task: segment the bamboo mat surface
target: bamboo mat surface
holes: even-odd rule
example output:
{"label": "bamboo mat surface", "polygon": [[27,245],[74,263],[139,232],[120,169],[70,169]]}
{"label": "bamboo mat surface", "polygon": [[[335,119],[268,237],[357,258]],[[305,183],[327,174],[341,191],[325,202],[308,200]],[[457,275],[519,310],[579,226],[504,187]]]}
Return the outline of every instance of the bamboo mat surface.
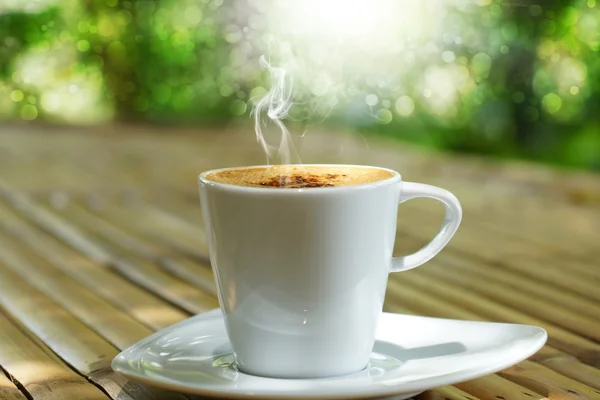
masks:
{"label": "bamboo mat surface", "polygon": [[[266,163],[250,129],[197,129],[120,126],[97,128],[58,128],[0,125],[0,399],[188,399],[193,398],[135,383],[112,371],[109,364],[117,353],[154,332],[196,314],[218,307],[197,193],[197,174],[205,169]],[[385,311],[472,320],[509,322],[539,325],[549,332],[548,344],[530,359],[498,373],[456,385],[424,392],[417,399],[467,400],[600,399],[600,175],[569,171],[535,164],[429,152],[396,141],[337,133],[314,132],[306,135],[297,146],[304,162],[370,164],[399,170],[405,180],[438,185],[454,192],[464,205],[463,224],[447,248],[424,267],[390,276]],[[415,200],[400,205],[396,254],[404,254],[420,248],[434,235],[443,219],[443,208],[433,201]]]}

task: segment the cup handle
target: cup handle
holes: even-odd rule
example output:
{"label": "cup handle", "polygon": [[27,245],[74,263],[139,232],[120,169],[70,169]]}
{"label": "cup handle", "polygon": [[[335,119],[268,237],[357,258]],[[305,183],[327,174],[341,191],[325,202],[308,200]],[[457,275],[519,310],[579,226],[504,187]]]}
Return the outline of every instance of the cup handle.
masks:
{"label": "cup handle", "polygon": [[442,202],[445,208],[445,217],[440,229],[433,239],[426,245],[415,253],[406,256],[396,257],[392,259],[392,265],[391,272],[397,272],[406,271],[418,267],[431,259],[445,247],[457,230],[460,224],[462,217],[462,210],[459,200],[450,192],[441,188],[424,184],[409,182],[402,182],[399,204],[411,199],[418,198],[432,198]]}

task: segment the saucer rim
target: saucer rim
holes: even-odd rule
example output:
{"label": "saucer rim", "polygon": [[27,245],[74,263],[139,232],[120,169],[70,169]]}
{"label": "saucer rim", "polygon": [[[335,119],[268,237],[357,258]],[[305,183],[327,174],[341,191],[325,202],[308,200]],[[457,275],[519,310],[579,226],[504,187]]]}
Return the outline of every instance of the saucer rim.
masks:
{"label": "saucer rim", "polygon": [[[121,368],[122,362],[118,360],[132,350],[163,335],[168,331],[174,330],[180,325],[189,324],[191,319],[204,320],[222,318],[221,310],[217,308],[191,317],[154,333],[122,351],[112,360],[111,365],[112,369],[136,381],[158,388],[176,392],[217,398],[240,399],[254,398],[277,399],[283,398],[296,400],[313,398],[334,399],[360,399],[398,395],[407,395],[411,396],[438,387],[466,381],[490,374],[507,368],[528,358],[537,352],[545,345],[548,336],[546,330],[540,327],[532,325],[479,321],[472,321],[383,312],[382,317],[386,316],[392,318],[399,316],[413,317],[421,319],[439,320],[466,323],[502,325],[533,329],[532,337],[538,337],[529,350],[509,359],[502,363],[490,367],[458,371],[417,381],[388,386],[376,385],[370,385],[359,388],[351,388],[345,391],[327,392],[312,392],[300,391],[296,393],[264,390],[251,392],[235,391],[225,388],[223,390],[193,387],[183,383],[172,383],[147,377],[138,373],[133,369]],[[308,383],[314,379],[297,379]],[[433,379],[437,381],[434,383],[429,381]],[[278,378],[260,377],[270,379]]]}

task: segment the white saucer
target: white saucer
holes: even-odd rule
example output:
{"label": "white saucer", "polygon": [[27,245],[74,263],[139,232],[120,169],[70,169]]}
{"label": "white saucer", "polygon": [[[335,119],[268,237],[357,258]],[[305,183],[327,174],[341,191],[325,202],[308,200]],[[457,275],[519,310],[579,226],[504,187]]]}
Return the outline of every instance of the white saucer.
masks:
{"label": "white saucer", "polygon": [[310,379],[275,379],[248,375],[237,371],[220,310],[214,310],[188,319],[154,334],[119,354],[112,362],[113,369],[133,379],[158,387],[192,394],[218,397],[301,398],[370,398],[396,395],[400,399],[412,396],[428,389],[472,379],[504,369],[532,355],[543,346],[547,338],[546,332],[538,327],[522,325],[461,321],[384,313],[380,319],[373,353],[369,367],[358,373],[332,378]]}

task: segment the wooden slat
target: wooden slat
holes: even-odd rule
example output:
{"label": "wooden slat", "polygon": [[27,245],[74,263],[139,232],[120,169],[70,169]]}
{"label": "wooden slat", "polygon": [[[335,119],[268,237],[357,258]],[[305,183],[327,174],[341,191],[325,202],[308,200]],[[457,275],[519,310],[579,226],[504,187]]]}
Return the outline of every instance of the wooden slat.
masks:
{"label": "wooden slat", "polygon": [[159,244],[138,238],[132,235],[125,230],[111,223],[106,219],[93,214],[88,210],[70,200],[59,207],[55,207],[54,211],[58,213],[68,220],[90,228],[96,234],[106,238],[128,251],[141,257],[151,260],[156,260],[170,255],[169,250]]}
{"label": "wooden slat", "polygon": [[[135,389],[107,368],[106,360],[90,368],[105,352],[118,350],[107,341],[135,340],[135,330],[124,329],[132,322],[115,323],[98,331],[102,318],[89,318],[90,308],[99,303],[103,310],[115,310],[126,321],[135,320],[152,329],[162,328],[202,309],[202,304],[216,303],[195,184],[197,172],[213,167],[261,163],[262,155],[248,132],[221,132],[217,135],[157,135],[81,136],[57,131],[50,142],[42,135],[14,135],[0,143],[3,154],[0,165],[6,173],[0,183],[0,197],[12,203],[6,219],[0,203],[0,226],[10,238],[0,238],[0,250],[9,249],[1,258],[15,270],[0,265],[0,305],[26,325],[29,339],[41,349],[47,345],[78,371],[101,385],[114,398],[134,395]],[[596,202],[581,201],[581,192],[600,193],[600,180],[593,174],[567,172],[523,163],[496,163],[480,158],[428,153],[391,141],[368,138],[372,148],[367,149],[362,137],[311,132],[303,142],[305,161],[374,164],[399,169],[407,180],[436,184],[454,191],[465,206],[463,225],[446,250],[431,263],[419,270],[391,276],[385,304],[385,310],[466,319],[534,323],[548,328],[550,343],[528,361],[501,373],[451,387],[426,392],[418,398],[508,400],[512,398],[597,398],[600,379],[598,336],[600,268],[597,235],[600,218]],[[442,220],[441,206],[412,200],[400,207],[399,252],[407,252],[429,241]],[[81,329],[83,336],[74,336],[75,344],[60,340]],[[64,287],[77,288],[72,295],[54,293]],[[177,284],[174,290],[166,291],[160,280]],[[208,297],[186,295],[188,287]],[[14,280],[16,287],[8,287],[3,278]],[[32,193],[38,193],[44,201],[32,201]],[[90,199],[83,210],[80,199]],[[47,314],[34,313],[42,308]]]}
{"label": "wooden slat", "polygon": [[3,372],[0,367],[0,399],[7,400],[27,400],[24,394],[14,384]]}
{"label": "wooden slat", "polygon": [[[31,254],[26,256],[15,249],[24,250],[15,242],[0,236],[0,260],[3,264],[17,273],[30,284],[62,306],[104,337],[119,349],[124,349],[134,344],[145,337],[151,335],[153,331],[102,299],[59,271],[53,269],[42,259]],[[6,268],[0,265],[0,269]]]}
{"label": "wooden slat", "polygon": [[451,282],[456,285],[519,311],[541,320],[549,322],[585,337],[600,341],[600,321],[580,314],[576,311],[568,309],[558,304],[548,307],[548,302],[507,285],[499,284],[492,280],[481,278],[476,274],[471,274],[466,278],[446,265],[440,265],[437,261],[427,268],[423,268],[419,273],[427,277],[434,276],[443,282]]}
{"label": "wooden slat", "polygon": [[14,319],[19,321],[29,330],[43,341],[48,347],[80,373],[85,375],[107,392],[111,398],[121,400],[136,400],[169,398],[180,399],[183,397],[155,390],[128,380],[122,376],[112,371],[109,364],[119,351],[103,338],[89,328],[50,299],[23,281],[20,276],[4,267],[0,271],[0,306]]}
{"label": "wooden slat", "polygon": [[[87,207],[93,212],[116,225],[146,239],[167,247],[180,254],[188,255],[201,262],[208,264],[208,248],[205,233],[199,217],[190,221],[161,207],[153,206],[145,202],[139,202],[135,205],[117,204],[106,201],[102,207]],[[198,211],[200,206],[198,202]]]}
{"label": "wooden slat", "polygon": [[598,249],[594,249],[593,253],[589,259],[590,260],[566,259],[559,259],[553,258],[549,253],[541,253],[530,257],[536,260],[540,263],[553,266],[553,267],[566,272],[575,271],[579,274],[587,277],[599,283],[600,283],[600,262],[595,258],[599,253]]}
{"label": "wooden slat", "polygon": [[[43,351],[9,320],[0,312],[0,365],[20,383],[31,397],[35,399],[62,399],[66,400],[75,399],[108,399],[108,396],[83,377],[77,374],[60,360]],[[0,399],[3,394],[0,390]]]}
{"label": "wooden slat", "polygon": [[597,390],[600,390],[600,370],[584,364],[572,356],[546,346],[533,356],[530,359],[551,369],[563,375],[573,379]]}
{"label": "wooden slat", "polygon": [[[22,194],[11,193],[7,198],[19,211],[49,232],[54,234],[87,257],[102,265],[110,266],[135,283],[159,295],[190,312],[196,313],[206,311],[216,307],[218,303],[215,297],[205,293],[161,270],[156,266],[138,257],[131,255],[124,255],[120,252],[106,239],[85,232]],[[2,194],[2,186],[0,186],[0,194]]]}
{"label": "wooden slat", "polygon": [[55,235],[65,242],[75,248],[80,249],[86,256],[99,265],[108,265],[112,257],[106,250],[91,241],[70,225],[52,213],[39,206],[28,197],[7,185],[0,180],[0,196],[2,196],[24,215],[49,232]]}
{"label": "wooden slat", "polygon": [[[458,306],[481,315],[484,315],[491,320],[538,325],[544,327],[549,333],[548,344],[574,356],[584,362],[596,367],[600,367],[600,345],[554,325],[525,314],[487,299],[478,296],[461,288],[457,288],[430,275],[425,276],[421,271],[421,274],[413,273],[405,273],[402,278],[403,282],[424,291],[433,292],[437,295]],[[393,274],[390,279],[397,279]]]}
{"label": "wooden slat", "polygon": [[[396,294],[390,297],[390,290],[386,299],[386,307],[393,312],[423,314],[437,317],[476,320],[490,320],[495,318],[487,316],[485,308],[481,310],[474,310],[478,313],[467,311],[461,304],[457,305],[442,297],[437,297],[436,287],[435,283],[429,290],[424,290],[420,287],[414,288],[414,283],[392,280],[388,283],[388,288]],[[539,362],[565,376],[576,379],[592,388],[596,388],[600,381],[596,378],[600,375],[600,370],[584,364],[572,356],[546,345],[538,354],[532,358],[538,361],[537,356],[539,355]],[[426,301],[410,301],[414,298],[427,299]]]}
{"label": "wooden slat", "polygon": [[[505,285],[515,290],[520,290],[524,296],[531,296],[534,300],[543,299],[547,305],[553,304],[563,308],[568,308],[577,314],[581,314],[596,319],[600,318],[600,304],[586,296],[570,291],[552,283],[544,282],[546,268],[540,268],[532,271],[528,276],[483,259],[475,257],[461,251],[452,251],[456,248],[451,246],[435,258],[433,264],[428,264],[426,268],[441,264],[451,271],[455,271],[469,282],[478,277],[482,281]],[[397,254],[404,254],[418,249],[427,243],[427,239],[435,233],[435,227],[431,228],[429,234],[421,227],[410,229],[410,233],[399,231],[396,244],[404,245],[405,249]],[[569,275],[568,267],[572,264],[567,264],[563,273]],[[417,232],[418,238],[412,235]]]}
{"label": "wooden slat", "polygon": [[[112,356],[117,354],[117,349],[51,300],[23,281],[20,276],[4,267],[0,271],[0,303],[14,318],[20,321],[53,349],[60,356],[82,373],[87,373],[95,369],[95,365],[108,365]],[[75,331],[77,336],[72,336]]]}
{"label": "wooden slat", "polygon": [[[405,312],[404,307],[408,307],[411,313],[427,315],[446,318],[452,318],[472,320],[484,320],[480,316],[453,305],[442,299],[427,295],[422,291],[416,290],[409,285],[401,285],[394,280],[390,280],[388,287],[388,296],[386,299],[386,304],[393,302],[399,302],[400,305],[395,312]],[[467,382],[456,386],[466,392],[482,399],[498,400],[501,396],[507,399],[532,397],[537,398],[540,396],[526,388],[495,375],[488,375],[488,376]],[[395,295],[390,295],[391,291]],[[422,301],[425,297],[427,301]]]}
{"label": "wooden slat", "polygon": [[501,376],[506,377],[512,381],[550,398],[554,397],[558,394],[565,396],[573,395],[579,398],[592,399],[600,399],[600,390],[592,388],[573,379],[569,378],[539,364],[526,361],[500,372]]}
{"label": "wooden slat", "polygon": [[417,400],[476,400],[480,399],[469,393],[464,392],[457,388],[452,386],[446,386],[444,387],[426,391],[419,395],[414,398]]}
{"label": "wooden slat", "polygon": [[216,298],[181,280],[176,278],[160,269],[147,261],[130,255],[126,258],[118,258],[113,263],[114,268],[129,279],[153,292],[158,294],[167,300],[191,313],[198,313],[210,310],[218,306],[218,302]]}
{"label": "wooden slat", "polygon": [[57,269],[69,276],[93,292],[125,311],[139,321],[154,329],[161,329],[187,318],[189,314],[183,312],[119,276],[111,270],[98,265],[47,234],[35,228],[26,221],[10,211],[0,202],[0,227],[4,227],[7,233],[14,237],[33,252]]}
{"label": "wooden slat", "polygon": [[475,277],[488,282],[494,282],[517,290],[534,298],[543,300],[546,305],[556,305],[567,308],[576,313],[588,316],[600,321],[600,304],[586,297],[570,292],[562,290],[558,287],[527,276],[523,276],[483,262],[477,262],[472,259],[464,257],[460,257],[450,252],[445,252],[436,257],[436,262],[454,273],[464,275],[469,282]]}
{"label": "wooden slat", "polygon": [[[548,264],[532,257],[523,255],[531,252],[531,245],[525,242],[508,243],[486,236],[482,230],[468,234],[462,226],[445,251],[491,264],[504,270],[519,274],[557,286],[564,290],[575,293],[594,301],[600,301],[600,291],[596,290],[597,281],[591,280],[589,274],[583,274],[574,270],[569,270],[567,260],[562,265]],[[418,237],[425,240],[431,239],[431,232],[439,225],[421,221],[417,223],[412,223],[409,228],[400,227],[400,232]],[[597,260],[595,264],[590,264],[588,269],[593,269],[598,266]],[[482,243],[486,244],[482,248]]]}
{"label": "wooden slat", "polygon": [[200,288],[205,292],[216,296],[216,290],[213,276],[209,265],[199,263],[177,254],[157,243],[141,236],[137,233],[128,228],[118,226],[118,221],[113,221],[106,217],[105,213],[100,215],[96,215],[76,204],[70,202],[57,211],[67,219],[84,226],[95,234],[111,242],[112,245],[123,250],[155,263],[173,275]]}
{"label": "wooden slat", "polygon": [[454,385],[458,388],[483,400],[495,400],[510,399],[531,400],[540,398],[539,394],[525,387],[494,374],[464,382]]}
{"label": "wooden slat", "polygon": [[[130,241],[151,248],[146,243],[132,237],[121,230],[107,223],[103,225],[95,224],[97,218],[89,217],[73,221],[78,224],[78,227],[86,232],[105,248],[109,250],[116,257],[112,264],[117,270],[139,284],[154,291],[170,301],[192,312],[201,312],[209,310],[218,306],[213,287],[208,281],[207,273],[198,274],[198,281],[204,277],[202,287],[210,291],[209,294],[195,288],[183,281],[174,277],[146,259],[136,255],[124,248],[109,235],[110,231],[119,230],[121,236],[129,237]],[[172,267],[176,262],[174,258],[162,257],[157,254],[153,257],[158,257],[158,261]],[[80,213],[79,217],[86,214]],[[105,229],[97,229],[101,226]],[[108,232],[107,227],[111,228]]]}
{"label": "wooden slat", "polygon": [[[600,293],[597,289],[598,282],[592,281],[587,277],[583,277],[568,269],[568,262],[563,269],[549,268],[547,264],[542,261],[534,259],[520,257],[516,255],[507,254],[505,260],[498,262],[498,265],[526,276],[532,277],[560,287],[565,290],[574,292],[600,303]],[[598,263],[590,264],[590,268],[598,268]],[[540,273],[543,269],[545,273]]]}
{"label": "wooden slat", "polygon": [[[519,233],[522,224],[515,223],[511,224],[492,224],[481,222],[487,220],[482,216],[469,219],[466,215],[459,231],[451,243],[451,247],[459,247],[468,252],[481,253],[482,257],[494,261],[503,260],[507,254],[512,254],[517,258],[527,258],[536,259],[544,255],[551,255],[547,259],[547,263],[551,268],[562,269],[565,263],[574,260],[585,260],[591,248],[580,244],[572,237],[567,237],[560,243],[547,244],[537,239],[540,235],[530,235],[524,236]],[[440,225],[442,216],[440,207],[430,202],[414,201],[402,205],[400,209],[400,215],[405,215],[407,221],[406,230],[413,234],[420,235],[424,226],[436,228]],[[590,268],[576,268],[574,272],[588,276]],[[590,264],[598,261],[589,259]],[[481,243],[485,243],[485,247],[481,248]]]}
{"label": "wooden slat", "polygon": [[396,303],[401,306],[425,315],[437,317],[448,318],[472,320],[481,320],[480,316],[463,308],[459,308],[453,307],[451,303],[439,299],[429,294],[423,293],[422,290],[404,282],[402,278],[396,279],[389,279],[387,288],[386,299],[386,303]]}
{"label": "wooden slat", "polygon": [[[478,188],[464,185],[465,189],[462,198],[470,217],[480,219],[479,223],[492,229],[503,230],[507,233],[551,246],[555,245],[579,253],[578,244],[582,244],[584,248],[593,248],[593,241],[591,236],[600,220],[598,214],[592,209],[573,204],[563,203],[557,204],[548,202],[545,197],[534,194],[528,196],[508,197],[506,201],[490,205],[491,199],[483,199],[477,195]],[[556,221],[568,221],[568,223],[560,229],[556,229]],[[477,206],[477,201],[481,203]]]}
{"label": "wooden slat", "polygon": [[[538,247],[547,251],[569,253],[576,256],[585,256],[587,251],[595,248],[589,237],[590,232],[581,233],[577,232],[576,225],[570,224],[560,229],[556,229],[556,217],[552,210],[548,210],[536,204],[537,212],[530,210],[523,212],[521,203],[517,206],[512,205],[501,207],[476,209],[473,205],[473,200],[477,198],[476,193],[460,197],[464,211],[464,220],[469,229],[475,229],[489,232],[495,235],[498,239],[518,240],[528,243],[533,247]],[[404,204],[406,211],[416,213],[422,218],[428,220],[432,212],[436,215],[443,211],[427,202],[415,201]],[[571,213],[570,217],[581,217],[582,213],[580,208],[575,215]],[[553,215],[549,220],[548,215]]]}
{"label": "wooden slat", "polygon": [[208,265],[194,261],[182,256],[170,256],[158,260],[158,263],[167,271],[185,281],[192,283],[205,292],[216,296],[217,292],[215,281],[210,265]]}

